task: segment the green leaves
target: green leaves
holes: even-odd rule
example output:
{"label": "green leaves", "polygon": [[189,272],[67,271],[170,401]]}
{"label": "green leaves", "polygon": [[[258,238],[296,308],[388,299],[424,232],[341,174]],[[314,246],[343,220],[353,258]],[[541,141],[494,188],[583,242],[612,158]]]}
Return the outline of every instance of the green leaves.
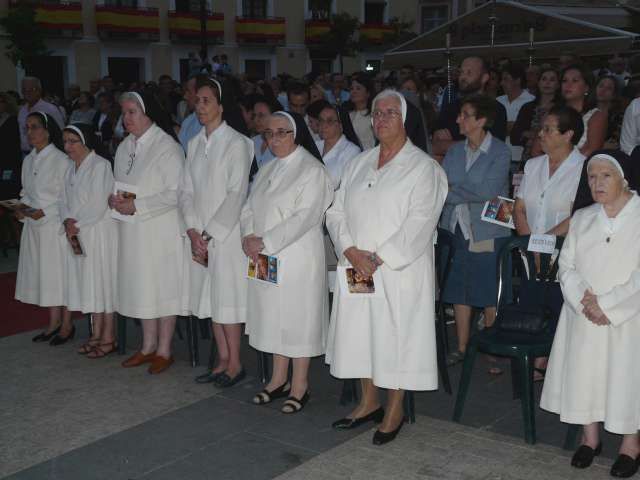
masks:
{"label": "green leaves", "polygon": [[31,66],[36,62],[38,57],[49,55],[50,51],[46,47],[43,34],[36,22],[36,13],[33,7],[25,2],[20,2],[17,6],[12,6],[6,16],[0,19],[0,24],[9,35],[10,42],[6,48],[6,55],[16,66],[20,64],[28,72]]}

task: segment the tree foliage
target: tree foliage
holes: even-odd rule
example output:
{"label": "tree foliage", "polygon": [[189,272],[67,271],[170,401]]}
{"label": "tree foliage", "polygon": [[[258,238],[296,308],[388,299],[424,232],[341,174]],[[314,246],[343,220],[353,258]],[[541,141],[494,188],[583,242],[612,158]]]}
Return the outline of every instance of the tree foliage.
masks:
{"label": "tree foliage", "polygon": [[28,73],[39,57],[51,54],[46,48],[44,36],[41,30],[37,25],[35,20],[36,14],[34,8],[26,2],[19,2],[17,6],[11,8],[6,16],[0,19],[0,26],[2,26],[9,36],[10,42],[6,48],[6,55],[16,66],[21,65]]}

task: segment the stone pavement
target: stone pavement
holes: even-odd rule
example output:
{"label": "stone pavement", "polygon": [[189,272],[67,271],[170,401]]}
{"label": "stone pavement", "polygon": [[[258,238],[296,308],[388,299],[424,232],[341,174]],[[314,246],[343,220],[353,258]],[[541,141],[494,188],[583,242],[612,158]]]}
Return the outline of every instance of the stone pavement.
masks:
{"label": "stone pavement", "polygon": [[544,445],[527,445],[515,438],[418,415],[415,424],[405,426],[395,441],[382,447],[372,445],[371,440],[374,428],[330,450],[315,457],[298,467],[278,477],[277,480],[376,480],[380,479],[419,480],[566,480],[572,479],[591,480],[608,478],[611,460],[598,458],[588,470],[576,470],[570,466],[570,453],[557,448]]}
{"label": "stone pavement", "polygon": [[[560,447],[567,429],[556,416],[537,409],[538,446],[525,446],[519,402],[512,400],[509,372],[497,377],[487,374],[488,363],[481,358],[475,369],[461,426],[450,422],[455,398],[441,391],[416,393],[417,424],[405,426],[396,441],[383,447],[372,446],[370,425],[348,432],[333,432],[330,422],[347,414],[353,406],[339,406],[342,383],[330,376],[322,358],[313,359],[310,374],[311,400],[300,414],[286,416],[280,413],[281,400],[260,408],[250,403],[251,397],[263,387],[256,378],[257,355],[246,343],[243,347],[243,361],[248,373],[247,380],[225,391],[206,385],[196,385],[192,379],[205,368],[190,368],[184,340],[174,339],[176,363],[163,375],[149,376],[143,368],[123,369],[119,364],[124,358],[114,355],[101,360],[88,360],[74,352],[87,335],[86,322],[78,321],[78,335],[71,345],[56,347],[31,343],[32,332],[0,339],[0,478],[19,480],[222,480],[226,479],[263,480],[286,474],[285,478],[365,478],[373,480],[389,474],[390,478],[498,479],[551,478],[609,478],[605,468],[592,468],[588,473],[571,471]],[[140,328],[129,322],[128,349],[131,354],[140,341]],[[606,434],[604,458],[614,458],[619,441]],[[200,340],[201,361],[205,364],[210,340]],[[454,394],[458,383],[460,365],[450,369]]]}

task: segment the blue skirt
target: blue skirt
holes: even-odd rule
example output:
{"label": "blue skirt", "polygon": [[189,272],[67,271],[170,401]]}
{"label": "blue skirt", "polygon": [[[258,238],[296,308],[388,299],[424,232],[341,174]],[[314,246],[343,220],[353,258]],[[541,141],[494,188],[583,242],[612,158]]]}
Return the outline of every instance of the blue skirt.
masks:
{"label": "blue skirt", "polygon": [[495,306],[497,302],[497,263],[501,247],[508,241],[509,237],[495,238],[494,243],[494,252],[477,253],[469,251],[469,241],[465,240],[460,228],[456,227],[454,238],[455,252],[447,280],[441,292],[441,298],[444,303],[463,305],[481,308]]}

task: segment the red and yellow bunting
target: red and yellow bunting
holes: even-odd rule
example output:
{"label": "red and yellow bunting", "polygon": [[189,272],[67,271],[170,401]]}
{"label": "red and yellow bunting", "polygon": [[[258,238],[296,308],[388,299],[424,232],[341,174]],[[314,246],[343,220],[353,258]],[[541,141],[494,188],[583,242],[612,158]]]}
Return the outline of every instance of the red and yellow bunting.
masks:
{"label": "red and yellow bunting", "polygon": [[319,42],[322,36],[330,32],[330,25],[328,21],[316,20],[310,20],[305,23],[305,39],[306,43],[314,43]]}
{"label": "red and yellow bunting", "polygon": [[285,19],[283,18],[257,19],[238,17],[236,19],[236,35],[238,40],[243,41],[282,41],[286,38]]}
{"label": "red and yellow bunting", "polygon": [[359,30],[361,38],[366,38],[369,42],[378,44],[383,43],[385,35],[393,34],[394,31],[392,26],[381,24],[363,24]]}
{"label": "red and yellow bunting", "polygon": [[[175,12],[169,12],[169,29],[172,34],[191,36],[199,36],[201,29],[200,18],[198,14]],[[207,15],[206,30],[208,37],[215,37],[224,35],[224,14]]]}
{"label": "red and yellow bunting", "polygon": [[141,10],[132,8],[96,6],[96,20],[98,31],[103,30],[136,33],[159,33],[159,23],[157,10]]}
{"label": "red and yellow bunting", "polygon": [[35,8],[35,21],[41,28],[59,30],[82,30],[81,4],[60,5],[41,5]]}

